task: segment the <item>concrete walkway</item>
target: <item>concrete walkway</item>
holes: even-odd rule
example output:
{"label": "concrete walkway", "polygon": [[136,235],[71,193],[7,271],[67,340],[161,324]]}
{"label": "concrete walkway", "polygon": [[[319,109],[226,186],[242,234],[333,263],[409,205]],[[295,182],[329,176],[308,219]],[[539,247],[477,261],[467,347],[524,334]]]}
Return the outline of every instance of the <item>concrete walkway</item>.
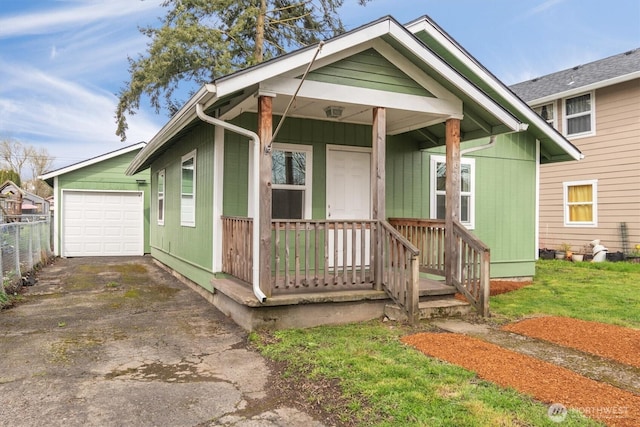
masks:
{"label": "concrete walkway", "polygon": [[36,285],[28,289],[23,302],[8,310],[0,311],[0,426],[264,426],[296,426],[319,427],[323,424],[287,404],[278,396],[269,393],[270,371],[265,360],[246,346],[247,334],[222,315],[204,299],[153,264],[148,257],[133,258],[85,258],[59,259],[39,272]]}

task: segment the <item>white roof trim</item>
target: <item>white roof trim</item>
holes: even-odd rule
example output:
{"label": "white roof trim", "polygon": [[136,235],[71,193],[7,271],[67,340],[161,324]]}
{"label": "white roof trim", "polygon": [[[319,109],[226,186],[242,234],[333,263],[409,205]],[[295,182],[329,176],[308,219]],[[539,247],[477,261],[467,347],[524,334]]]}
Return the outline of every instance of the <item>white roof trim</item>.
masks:
{"label": "white roof trim", "polygon": [[[501,83],[474,60],[467,55],[462,49],[438,28],[427,18],[425,17],[407,24],[406,28],[414,34],[420,31],[425,31],[440,43],[459,60],[480,77],[488,83],[490,87],[503,97],[511,101],[516,106],[522,106],[518,109],[528,120],[544,130],[551,127],[548,123],[529,108],[529,106]],[[550,130],[544,133],[559,146],[569,155],[576,160],[582,159],[584,155],[559,134]]]}
{"label": "white roof trim", "polygon": [[132,145],[83,161],[49,172],[38,177],[39,179],[44,180],[48,179],[74,171],[100,162],[140,149],[145,147],[146,143],[144,141],[136,144]]}
{"label": "white roof trim", "polygon": [[[305,68],[315,55],[316,45],[309,48],[277,58],[219,79],[214,83],[204,85],[162,128],[136,157],[127,170],[126,174],[132,174],[145,163],[152,154],[179,131],[188,123],[196,118],[195,105],[201,102],[205,109],[221,98],[278,76],[284,76],[295,70]],[[527,128],[520,121],[467,80],[417,40],[392,18],[386,18],[328,41],[324,44],[314,66],[319,67],[327,61],[333,62],[347,51],[353,52],[353,47],[379,47],[371,43],[378,38],[387,34],[393,37],[450,81],[466,94],[514,131],[520,131]],[[458,55],[459,48],[453,44],[448,44],[455,50],[454,54]]]}
{"label": "white roof trim", "polygon": [[563,92],[559,92],[540,98],[526,102],[530,105],[539,105],[563,98],[565,98],[606,87],[640,78],[640,71],[636,71],[631,73],[609,79],[603,80],[586,85],[569,89]]}

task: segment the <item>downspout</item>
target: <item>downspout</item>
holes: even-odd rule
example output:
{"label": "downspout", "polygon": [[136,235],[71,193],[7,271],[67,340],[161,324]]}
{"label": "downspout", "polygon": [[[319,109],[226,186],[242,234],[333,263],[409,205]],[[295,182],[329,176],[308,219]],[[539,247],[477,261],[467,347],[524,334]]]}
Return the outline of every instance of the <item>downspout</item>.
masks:
{"label": "downspout", "polygon": [[495,135],[491,135],[488,143],[480,146],[475,147],[471,147],[460,151],[460,156],[461,156],[468,153],[490,148],[495,145],[496,136]]}
{"label": "downspout", "polygon": [[[260,137],[254,132],[205,114],[201,103],[196,103],[196,110],[197,116],[203,121],[213,125],[222,127],[235,133],[249,137],[253,144],[253,168],[254,174],[253,178],[254,182],[253,206],[259,206],[259,194],[257,190],[260,184],[258,171],[260,167]],[[265,302],[267,298],[259,286],[259,263],[255,261],[260,260],[259,253],[260,249],[259,244],[259,234],[256,230],[255,225],[259,224],[260,216],[259,209],[255,209],[253,213],[254,226],[254,230],[252,234],[253,267],[252,272],[252,286],[254,294],[260,302]]]}

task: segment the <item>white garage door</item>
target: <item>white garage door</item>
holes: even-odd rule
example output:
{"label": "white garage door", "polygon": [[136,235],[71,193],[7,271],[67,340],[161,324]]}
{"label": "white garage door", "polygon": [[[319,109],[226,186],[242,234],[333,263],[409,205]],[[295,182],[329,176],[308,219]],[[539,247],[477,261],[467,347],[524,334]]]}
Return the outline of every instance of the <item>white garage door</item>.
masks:
{"label": "white garage door", "polygon": [[122,256],[143,255],[143,196],[141,192],[116,192],[66,191],[63,194],[62,215],[62,256],[70,257],[87,256]]}

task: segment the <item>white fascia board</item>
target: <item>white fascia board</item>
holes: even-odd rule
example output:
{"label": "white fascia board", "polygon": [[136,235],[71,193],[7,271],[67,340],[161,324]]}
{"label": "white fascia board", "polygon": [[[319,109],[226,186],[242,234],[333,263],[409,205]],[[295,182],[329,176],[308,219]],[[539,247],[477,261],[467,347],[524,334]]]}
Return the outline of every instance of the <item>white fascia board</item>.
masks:
{"label": "white fascia board", "polygon": [[[341,103],[357,104],[432,114],[438,114],[461,119],[463,115],[463,105],[461,100],[452,100],[398,93],[391,94],[385,91],[350,86],[346,89],[344,85],[313,81],[305,81],[298,91],[298,97]],[[288,96],[292,96],[299,87],[300,79],[291,79],[275,78],[261,84],[261,89]]]}
{"label": "white fascia board", "polygon": [[117,150],[92,158],[78,163],[73,164],[57,170],[49,172],[38,177],[38,179],[43,180],[49,179],[98,163],[142,148],[147,144],[144,141],[136,144]]}
{"label": "white fascia board", "polygon": [[402,28],[392,28],[391,35],[404,45],[408,49],[428,64],[437,72],[448,80],[485,109],[509,128],[515,131],[522,131],[521,122],[475,86],[423,45],[412,35],[406,33],[406,30]]}
{"label": "white fascia board", "polygon": [[535,106],[551,102],[562,98],[566,98],[583,93],[592,91],[617,84],[640,78],[640,71],[636,71],[628,74],[609,79],[578,87],[573,88],[562,92],[558,92],[544,97],[528,101],[528,105]]}
{"label": "white fascia board", "polygon": [[[282,74],[302,67],[306,68],[315,55],[316,49],[312,48],[288,55],[266,62],[248,70],[231,75],[216,82],[218,97],[223,97],[245,88]],[[325,43],[317,57],[317,62],[327,57],[332,57],[332,62],[336,60],[335,55],[349,49],[354,46],[358,46],[388,33],[391,26],[391,20],[387,19],[355,31],[338,37]]]}
{"label": "white fascia board", "polygon": [[146,145],[134,159],[125,172],[126,175],[132,175],[140,171],[136,170],[159,148],[163,145],[175,135],[191,121],[197,117],[195,110],[195,105],[199,103],[205,104],[205,108],[216,100],[216,86],[212,84],[205,84],[195,93],[179,111],[175,114],[171,118]]}
{"label": "white fascia board", "polygon": [[487,83],[493,90],[505,99],[509,100],[518,110],[525,117],[532,123],[534,123],[553,141],[575,160],[580,160],[584,157],[582,153],[573,146],[563,137],[552,129],[548,123],[534,112],[529,106],[484,69],[479,65],[446,36],[436,28],[425,18],[407,24],[407,30],[414,34],[420,31],[425,31],[442,45],[453,55]]}

